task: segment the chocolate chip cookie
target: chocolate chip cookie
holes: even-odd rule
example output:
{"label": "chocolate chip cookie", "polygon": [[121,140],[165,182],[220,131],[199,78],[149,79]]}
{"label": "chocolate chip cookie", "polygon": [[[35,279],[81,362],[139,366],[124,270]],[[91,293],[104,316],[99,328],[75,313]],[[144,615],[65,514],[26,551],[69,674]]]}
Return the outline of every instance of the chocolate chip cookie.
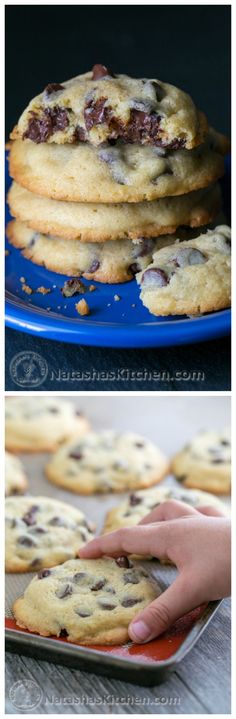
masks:
{"label": "chocolate chip cookie", "polygon": [[62,145],[36,144],[27,140],[18,140],[12,143],[9,161],[10,175],[21,185],[33,193],[60,200],[90,203],[113,203],[128,202],[135,203],[154,200],[162,197],[185,194],[205,187],[217,181],[224,173],[224,155],[229,149],[228,139],[211,128],[206,143],[190,151],[183,149],[170,151],[155,147],[118,143],[114,145],[106,144],[96,148],[88,144],[70,145]]}
{"label": "chocolate chip cookie", "polygon": [[160,450],[149,440],[133,433],[122,433],[112,430],[105,430],[99,433],[92,432],[77,441],[68,443],[54,454],[46,468],[46,477],[55,484],[76,493],[82,494],[121,492],[127,489],[147,487],[161,480],[168,471],[168,462]]}
{"label": "chocolate chip cookie", "polygon": [[212,221],[221,207],[221,199],[219,186],[215,186],[176,197],[162,198],[153,202],[133,203],[104,204],[65,202],[61,202],[36,195],[26,190],[16,183],[13,183],[8,198],[11,213],[36,231],[48,235],[53,235],[67,239],[96,243],[127,238],[134,239],[149,237],[156,237],[163,234],[173,233],[181,225],[195,227],[206,224]]}
{"label": "chocolate chip cookie", "polygon": [[27,490],[28,483],[24,468],[21,461],[16,457],[8,452],[5,452],[5,494],[6,496],[22,494]]}
{"label": "chocolate chip cookie", "polygon": [[128,527],[136,525],[148,514],[161,504],[169,500],[178,500],[197,508],[203,506],[209,505],[227,514],[227,510],[223,502],[213,495],[199,490],[195,490],[166,486],[144,490],[138,491],[132,494],[119,505],[110,510],[106,516],[103,531],[104,534],[118,529],[122,527]]}
{"label": "chocolate chip cookie", "polygon": [[173,235],[167,235],[156,238],[149,238],[133,241],[125,239],[100,243],[83,243],[79,241],[64,239],[38,233],[32,230],[24,223],[17,221],[11,221],[7,228],[7,235],[11,244],[20,249],[24,257],[55,272],[76,277],[81,276],[104,283],[118,283],[132,280],[136,273],[146,268],[152,260],[153,253],[159,248],[173,243]]}
{"label": "chocolate chip cookie", "polygon": [[49,570],[44,569],[35,576],[26,589],[24,595],[16,600],[13,606],[13,610],[18,626],[22,627],[45,636],[53,635],[64,638],[68,641],[81,644],[122,644],[128,640],[128,626],[135,616],[160,594],[160,589],[154,581],[138,563],[132,563],[125,556],[116,560],[108,558],[84,560],[74,559],[66,562],[62,565]]}
{"label": "chocolate chip cookie", "polygon": [[59,144],[85,142],[97,145],[120,138],[127,143],[137,142],[143,145],[152,145],[165,148],[176,149],[184,147],[191,149],[203,141],[208,129],[207,121],[203,113],[199,112],[188,94],[174,86],[155,79],[138,79],[114,73],[102,65],[97,64],[88,72],[62,83],[54,82],[47,85],[42,93],[34,98],[20,117],[18,124],[11,135],[13,139],[28,139],[35,143],[54,143]]}
{"label": "chocolate chip cookie", "polygon": [[6,448],[13,452],[30,452],[53,451],[63,442],[75,436],[79,436],[87,431],[89,427],[88,421],[72,403],[53,397],[48,397],[37,396],[33,397],[12,397],[6,399],[5,429],[6,437]]}
{"label": "chocolate chip cookie", "polygon": [[222,225],[212,230],[208,230],[206,234],[188,242],[177,243],[157,251],[153,256],[153,261],[147,269],[135,276],[141,288],[140,299],[153,315],[196,315],[229,307],[231,300],[231,251],[230,242],[231,232],[229,227]]}
{"label": "chocolate chip cookie", "polygon": [[69,505],[54,498],[42,497],[27,497],[8,498],[6,502],[6,572],[21,572],[34,571],[44,567],[50,567],[76,556],[78,549],[93,537],[92,528],[81,511]]}
{"label": "chocolate chip cookie", "polygon": [[210,431],[203,432],[191,440],[191,442],[183,448],[183,450],[176,454],[172,461],[172,470],[179,482],[186,487],[194,487],[218,494],[229,494],[231,485],[231,443],[229,431],[224,431],[220,432]]}

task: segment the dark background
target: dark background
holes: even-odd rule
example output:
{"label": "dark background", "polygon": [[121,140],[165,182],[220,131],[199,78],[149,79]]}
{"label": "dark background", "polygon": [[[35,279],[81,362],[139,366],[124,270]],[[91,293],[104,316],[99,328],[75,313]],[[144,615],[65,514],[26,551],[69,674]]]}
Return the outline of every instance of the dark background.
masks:
{"label": "dark background", "polygon": [[147,5],[103,6],[12,5],[6,7],[6,65],[7,103],[6,128],[8,133],[30,99],[41,91],[48,82],[61,82],[90,69],[94,63],[100,62],[110,66],[116,72],[122,72],[139,77],[154,77],[178,85],[192,95],[197,105],[207,113],[210,122],[223,132],[229,132],[230,118],[230,5],[197,6],[151,6]]}
{"label": "dark background", "polygon": [[[178,85],[191,94],[199,107],[205,111],[211,124],[221,131],[230,134],[230,19],[231,7],[226,5],[133,6],[90,6],[22,5],[6,7],[6,130],[7,136],[30,99],[41,91],[49,81],[60,82],[90,69],[94,63],[99,62],[109,65],[114,71],[144,77],[155,77]],[[61,367],[68,372],[78,369],[86,371],[93,369],[107,370],[124,367],[130,369],[167,370],[172,376],[176,370],[199,370],[205,373],[205,382],[144,382],[109,383],[101,381],[94,384],[72,382],[60,383],[47,380],[38,390],[176,390],[183,391],[230,390],[230,342],[226,339],[187,346],[153,350],[118,350],[78,347],[32,337],[16,331],[6,330],[6,389],[18,391],[8,371],[10,361],[15,354],[26,349],[38,352],[48,360],[49,368]]]}

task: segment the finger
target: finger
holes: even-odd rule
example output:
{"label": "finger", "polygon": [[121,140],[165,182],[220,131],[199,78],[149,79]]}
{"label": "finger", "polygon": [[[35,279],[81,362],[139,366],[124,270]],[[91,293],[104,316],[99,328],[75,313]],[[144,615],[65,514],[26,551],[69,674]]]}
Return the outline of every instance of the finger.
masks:
{"label": "finger", "polygon": [[108,534],[103,535],[92,540],[86,545],[79,549],[78,554],[81,558],[96,558],[105,555],[116,557],[123,555],[132,554],[147,555],[151,554],[161,558],[166,556],[168,537],[168,522],[144,526],[136,526],[128,528],[123,528]]}
{"label": "finger", "polygon": [[165,591],[145,609],[136,616],[129,626],[129,635],[132,640],[137,643],[147,642],[161,634],[172,625],[175,621],[186,613],[199,605],[201,600],[194,591],[193,586],[189,580],[187,582],[183,572],[177,578],[166,591]]}
{"label": "finger", "polygon": [[139,525],[141,525],[168,520],[175,519],[185,516],[191,516],[197,514],[197,510],[189,505],[185,503],[178,500],[167,500],[156,507],[139,522]]}
{"label": "finger", "polygon": [[222,510],[219,509],[209,505],[205,506],[198,507],[198,512],[207,516],[214,516],[225,517],[226,515],[226,511]]}

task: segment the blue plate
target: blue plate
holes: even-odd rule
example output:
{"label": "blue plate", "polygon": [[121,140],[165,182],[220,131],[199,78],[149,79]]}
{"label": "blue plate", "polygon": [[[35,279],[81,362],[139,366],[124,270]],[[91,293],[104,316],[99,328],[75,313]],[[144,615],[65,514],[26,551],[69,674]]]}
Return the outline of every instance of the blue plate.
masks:
{"label": "blue plate", "polygon": [[[42,337],[78,344],[124,348],[169,346],[202,341],[220,337],[230,332],[230,310],[219,311],[193,319],[177,316],[164,318],[152,316],[139,300],[139,290],[135,280],[125,284],[105,285],[95,282],[96,291],[85,294],[92,314],[81,318],[75,310],[76,297],[65,299],[60,292],[67,277],[49,271],[34,264],[21,256],[20,252],[7,244],[7,249],[11,252],[6,258],[6,325],[11,328]],[[223,181],[224,208],[229,220],[230,176],[230,162],[228,157],[226,164],[226,175]],[[21,277],[25,278],[26,283],[33,289],[43,286],[52,289],[49,295],[34,293],[30,296],[22,291]],[[7,173],[6,188],[10,187],[10,180]],[[6,208],[6,222],[10,219],[8,208]],[[117,302],[114,298],[115,294],[121,297]],[[92,284],[83,280],[85,284]]]}

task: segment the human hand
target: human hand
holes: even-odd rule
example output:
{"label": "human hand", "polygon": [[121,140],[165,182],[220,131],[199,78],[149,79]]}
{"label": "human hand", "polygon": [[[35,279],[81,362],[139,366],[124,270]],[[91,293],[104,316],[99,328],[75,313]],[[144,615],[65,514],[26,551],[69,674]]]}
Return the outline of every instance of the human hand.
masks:
{"label": "human hand", "polygon": [[79,557],[84,558],[96,558],[105,555],[114,557],[131,554],[148,555],[170,561],[177,566],[179,573],[174,582],[154,601],[134,618],[129,627],[129,635],[134,642],[147,642],[162,633],[184,614],[206,602],[228,596],[230,592],[230,571],[231,567],[230,544],[230,521],[217,510],[207,507],[202,507],[197,510],[181,502],[171,500],[161,504],[142,520],[138,526],[124,528],[96,538],[79,550]]}

